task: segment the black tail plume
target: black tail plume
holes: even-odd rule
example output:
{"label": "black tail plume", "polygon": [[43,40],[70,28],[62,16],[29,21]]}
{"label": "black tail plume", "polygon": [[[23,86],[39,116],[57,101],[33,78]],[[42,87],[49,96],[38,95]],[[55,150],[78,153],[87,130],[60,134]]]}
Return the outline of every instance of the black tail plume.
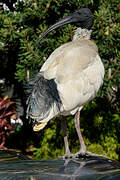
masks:
{"label": "black tail plume", "polygon": [[57,87],[56,83],[54,79],[49,80],[45,79],[41,73],[38,73],[35,77],[30,80],[28,86],[27,91],[28,95],[27,106],[27,117],[31,117],[32,118],[37,120],[35,121],[40,121],[46,118],[49,114],[51,108],[54,103],[55,103],[58,109],[58,111],[60,111],[61,103],[60,97],[58,91],[57,92]]}

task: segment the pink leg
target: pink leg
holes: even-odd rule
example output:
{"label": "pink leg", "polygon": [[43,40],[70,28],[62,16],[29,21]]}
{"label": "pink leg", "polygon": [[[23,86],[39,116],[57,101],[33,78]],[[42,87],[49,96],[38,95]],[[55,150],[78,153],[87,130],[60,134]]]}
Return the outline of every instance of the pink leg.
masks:
{"label": "pink leg", "polygon": [[69,147],[68,140],[66,133],[66,127],[67,129],[66,123],[63,117],[62,117],[61,121],[61,125],[64,137],[65,149],[65,154],[67,155],[71,154],[70,153]]}
{"label": "pink leg", "polygon": [[86,147],[81,133],[80,128],[80,111],[78,111],[75,116],[74,120],[76,129],[79,139],[81,147],[80,148],[80,153],[83,154],[81,153],[85,154],[86,152]]}
{"label": "pink leg", "polygon": [[80,111],[78,111],[75,116],[74,120],[76,129],[79,139],[81,147],[80,146],[80,151],[73,156],[74,157],[79,157],[79,155],[84,155],[96,157],[106,157],[103,155],[98,155],[94,153],[87,151],[86,148],[82,135],[80,129]]}

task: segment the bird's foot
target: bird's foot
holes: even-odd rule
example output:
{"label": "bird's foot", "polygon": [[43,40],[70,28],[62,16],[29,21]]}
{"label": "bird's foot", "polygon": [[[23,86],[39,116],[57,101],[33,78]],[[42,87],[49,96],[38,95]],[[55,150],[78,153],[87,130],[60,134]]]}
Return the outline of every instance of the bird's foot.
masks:
{"label": "bird's foot", "polygon": [[106,156],[105,155],[101,155],[97,154],[87,151],[80,150],[80,151],[74,154],[68,153],[63,156],[59,157],[65,160],[66,159],[72,159],[81,158],[94,157],[101,157],[106,158]]}
{"label": "bird's foot", "polygon": [[58,157],[63,159],[65,160],[66,159],[72,159],[74,155],[75,154],[68,153],[64,154],[65,155]]}
{"label": "bird's foot", "polygon": [[87,151],[83,151],[81,150],[72,156],[75,158],[80,158],[93,157],[102,157],[106,158],[106,156],[105,155],[101,155],[90,152],[86,150]]}
{"label": "bird's foot", "polygon": [[69,153],[70,154],[65,154],[63,157],[63,159],[72,159],[73,158],[73,154]]}

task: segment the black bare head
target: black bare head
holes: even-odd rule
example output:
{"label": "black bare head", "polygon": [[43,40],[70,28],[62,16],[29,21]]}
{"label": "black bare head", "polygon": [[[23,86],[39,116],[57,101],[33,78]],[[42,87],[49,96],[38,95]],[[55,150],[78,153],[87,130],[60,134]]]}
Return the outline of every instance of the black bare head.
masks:
{"label": "black bare head", "polygon": [[79,10],[64,18],[58,22],[53,25],[44,32],[41,37],[38,41],[37,43],[39,44],[40,40],[47,34],[53,30],[61,26],[71,23],[75,23],[79,24],[80,27],[84,29],[88,29],[88,30],[92,27],[93,23],[93,17],[94,17],[91,11],[89,10],[91,9],[86,8],[83,8],[79,9]]}

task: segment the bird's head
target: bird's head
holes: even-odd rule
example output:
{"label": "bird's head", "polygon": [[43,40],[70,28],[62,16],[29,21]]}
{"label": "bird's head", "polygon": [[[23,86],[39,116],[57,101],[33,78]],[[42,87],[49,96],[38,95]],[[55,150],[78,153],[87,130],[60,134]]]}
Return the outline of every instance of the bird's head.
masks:
{"label": "bird's head", "polygon": [[37,43],[39,44],[40,40],[47,34],[53,30],[61,26],[72,23],[76,23],[79,24],[80,27],[84,29],[88,29],[88,30],[92,27],[93,23],[93,17],[94,17],[91,11],[89,10],[91,9],[86,8],[82,8],[80,9],[77,11],[76,11],[70,15],[66,17],[65,17],[58,22],[53,25],[44,32],[41,37],[38,41]]}

